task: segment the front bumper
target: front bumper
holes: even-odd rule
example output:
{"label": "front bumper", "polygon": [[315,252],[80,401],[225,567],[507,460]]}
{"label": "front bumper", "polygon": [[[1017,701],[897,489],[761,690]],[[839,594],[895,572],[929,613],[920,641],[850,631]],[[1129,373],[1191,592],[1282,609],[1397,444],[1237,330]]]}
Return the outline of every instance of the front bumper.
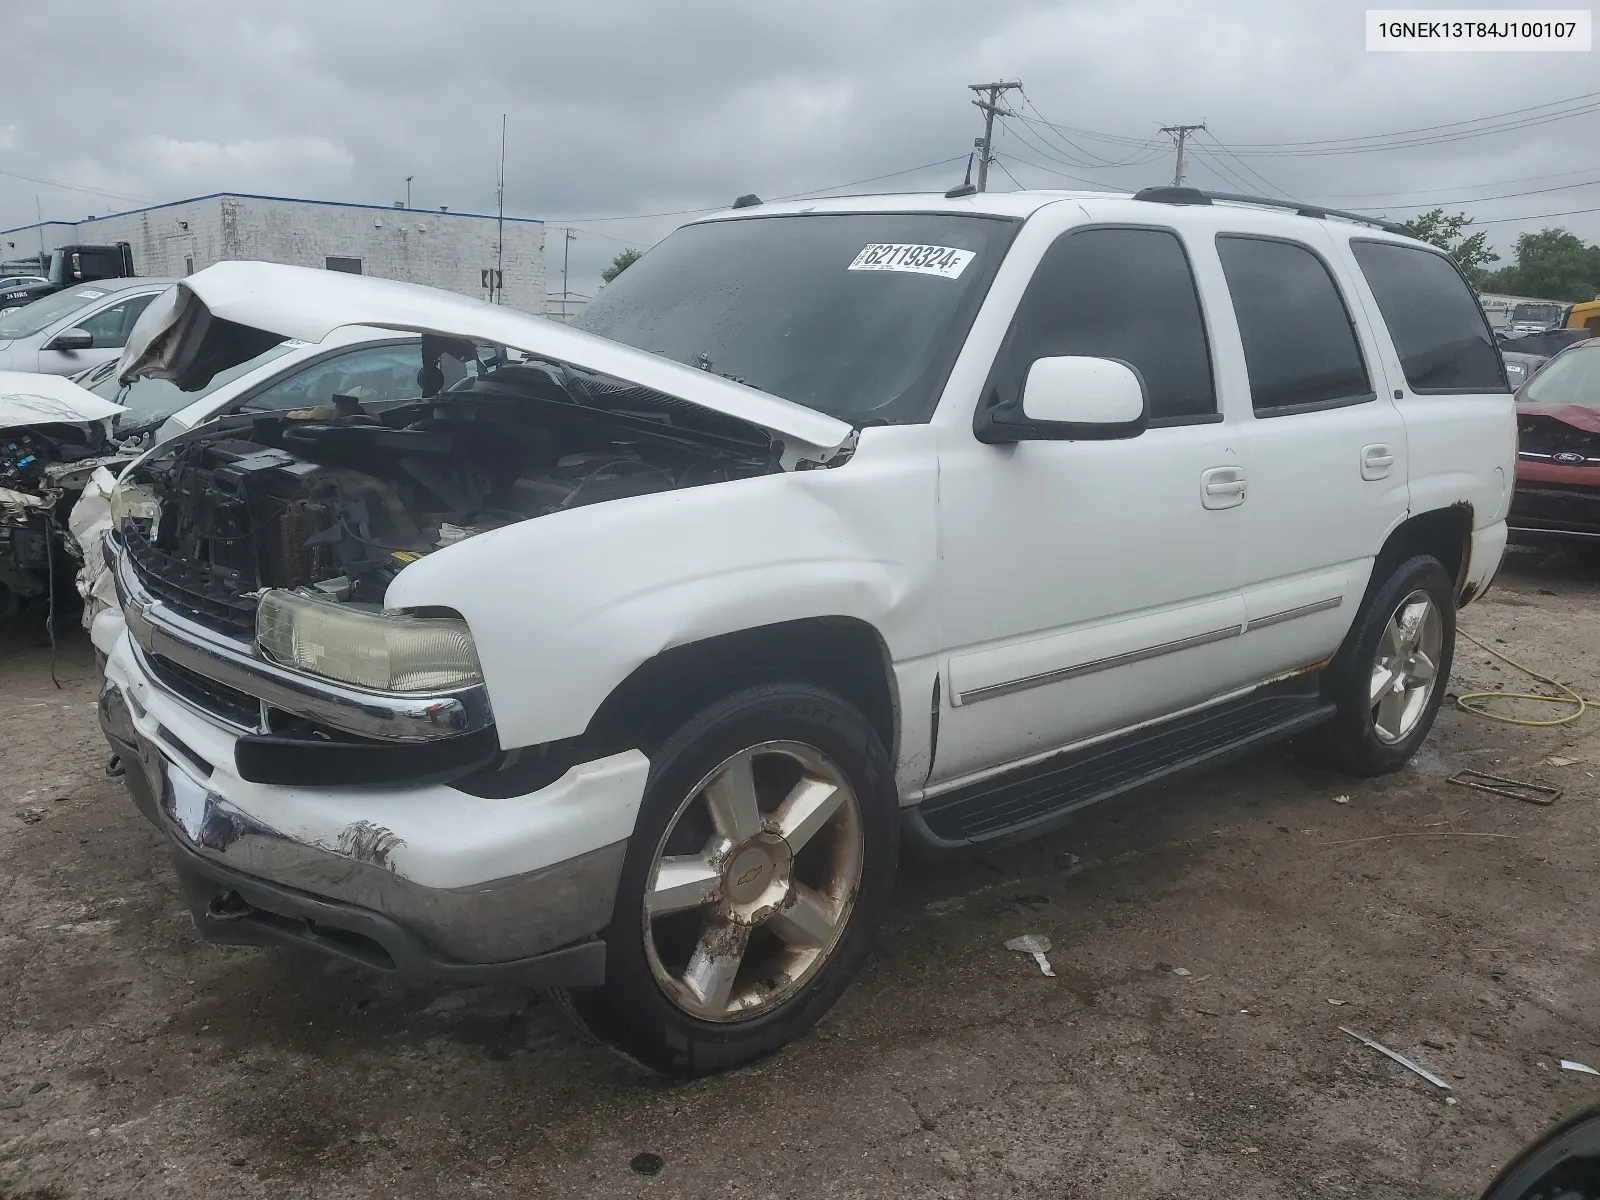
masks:
{"label": "front bumper", "polygon": [[[1508,518],[1511,529],[1518,534],[1540,538],[1590,540],[1600,539],[1600,486],[1593,482],[1565,484],[1552,481],[1528,481],[1519,479],[1512,501]],[[1600,472],[1588,469],[1584,474],[1589,477],[1600,476]]]}
{"label": "front bumper", "polygon": [[108,741],[127,766],[125,777],[136,804],[170,842],[200,933],[217,941],[293,942],[407,977],[458,980],[513,979],[542,986],[599,983],[604,973],[604,947],[592,937],[609,923],[627,843],[642,795],[649,762],[636,750],[578,766],[537,793],[506,799],[482,799],[437,783],[402,787],[286,787],[249,783],[234,770],[237,732],[164,689],[125,633],[107,658],[99,716]]}

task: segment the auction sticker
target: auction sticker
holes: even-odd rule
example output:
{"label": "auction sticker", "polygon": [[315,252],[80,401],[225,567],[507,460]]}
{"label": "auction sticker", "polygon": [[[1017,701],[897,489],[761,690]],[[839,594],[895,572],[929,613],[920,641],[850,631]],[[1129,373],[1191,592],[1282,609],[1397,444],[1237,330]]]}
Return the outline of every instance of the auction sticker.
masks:
{"label": "auction sticker", "polygon": [[90,300],[101,298],[107,294],[104,290],[85,289],[73,294],[77,297]]}
{"label": "auction sticker", "polygon": [[951,279],[958,278],[975,255],[974,251],[934,245],[900,244],[868,244],[856,257],[847,269],[853,271],[889,271],[935,275]]}

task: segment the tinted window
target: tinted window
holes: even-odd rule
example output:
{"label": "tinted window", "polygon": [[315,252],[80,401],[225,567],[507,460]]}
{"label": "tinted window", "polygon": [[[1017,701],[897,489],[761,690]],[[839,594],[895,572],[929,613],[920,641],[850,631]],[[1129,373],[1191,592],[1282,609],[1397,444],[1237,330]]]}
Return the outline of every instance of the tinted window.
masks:
{"label": "tinted window", "polygon": [[1348,313],[1325,263],[1308,248],[1287,242],[1226,235],[1216,241],[1240,328],[1254,407],[1258,412],[1368,398],[1372,391]]}
{"label": "tinted window", "polygon": [[107,295],[104,290],[86,286],[46,296],[27,305],[10,311],[0,321],[0,339],[13,339],[31,336],[73,312],[87,306]]}
{"label": "tinted window", "polygon": [[422,390],[417,378],[422,366],[420,343],[412,342],[363,348],[319,362],[291,375],[252,397],[243,407],[258,410],[288,410],[329,406],[334,395],[351,395],[363,402],[377,402],[418,397]]}
{"label": "tinted window", "polygon": [[79,322],[76,327],[83,329],[93,337],[93,349],[121,349],[126,343],[128,335],[139,316],[155,297],[151,295],[142,295],[117,304]]}
{"label": "tinted window", "polygon": [[1397,244],[1357,240],[1351,246],[1388,328],[1409,385],[1417,391],[1506,391],[1499,355],[1476,299],[1454,264],[1442,255]]}
{"label": "tinted window", "polygon": [[926,420],[1016,226],[1008,221],[958,214],[801,214],[712,221],[677,230],[604,287],[576,324],[586,330],[841,417],[901,423]]}
{"label": "tinted window", "polygon": [[1216,405],[1208,345],[1196,289],[1182,245],[1174,234],[1160,230],[1090,229],[1064,235],[1046,252],[1019,306],[993,384],[1003,402],[1018,395],[1032,362],[1042,357],[1087,356],[1120,359],[1136,368],[1145,381],[1151,419],[1192,417],[1215,413]]}

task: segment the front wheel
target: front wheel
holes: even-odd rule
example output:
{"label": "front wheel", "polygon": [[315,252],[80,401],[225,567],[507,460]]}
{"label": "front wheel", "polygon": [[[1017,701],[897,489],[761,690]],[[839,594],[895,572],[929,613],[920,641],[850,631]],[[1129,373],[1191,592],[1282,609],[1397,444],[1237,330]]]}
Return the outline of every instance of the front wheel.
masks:
{"label": "front wheel", "polygon": [[652,1069],[684,1077],[721,1071],[769,1054],[810,1027],[842,993],[865,957],[891,891],[898,848],[898,817],[891,764],[879,738],[858,710],[831,692],[805,685],[777,684],[745,688],[695,715],[651,753],[652,770],[626,860],[607,940],[607,982],[601,987],[563,993],[565,1007],[595,1036]]}
{"label": "front wheel", "polygon": [[1374,776],[1396,771],[1408,761],[1427,736],[1442,700],[1452,661],[1456,630],[1456,609],[1451,581],[1442,564],[1433,556],[1419,555],[1400,564],[1368,597],[1326,676],[1327,693],[1338,707],[1337,717],[1320,731],[1320,749],[1329,766],[1358,776]]}

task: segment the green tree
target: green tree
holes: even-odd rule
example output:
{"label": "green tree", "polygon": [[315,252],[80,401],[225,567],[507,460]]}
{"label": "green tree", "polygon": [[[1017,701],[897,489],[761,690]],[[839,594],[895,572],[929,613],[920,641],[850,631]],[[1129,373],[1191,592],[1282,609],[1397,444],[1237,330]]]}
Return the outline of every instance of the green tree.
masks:
{"label": "green tree", "polygon": [[1515,244],[1515,264],[1485,277],[1485,290],[1568,301],[1590,300],[1600,294],[1600,246],[1586,244],[1578,237],[1560,228],[1548,228],[1536,233],[1519,235]]}
{"label": "green tree", "polygon": [[609,283],[641,257],[643,252],[633,248],[627,248],[615,256],[611,265],[602,271],[601,278],[604,283]]}
{"label": "green tree", "polygon": [[1452,256],[1474,286],[1481,288],[1487,276],[1485,268],[1488,264],[1499,260],[1499,256],[1488,248],[1486,232],[1481,231],[1468,235],[1464,233],[1473,220],[1464,213],[1447,215],[1442,208],[1437,208],[1412,219],[1408,224],[1416,237],[1444,250]]}

